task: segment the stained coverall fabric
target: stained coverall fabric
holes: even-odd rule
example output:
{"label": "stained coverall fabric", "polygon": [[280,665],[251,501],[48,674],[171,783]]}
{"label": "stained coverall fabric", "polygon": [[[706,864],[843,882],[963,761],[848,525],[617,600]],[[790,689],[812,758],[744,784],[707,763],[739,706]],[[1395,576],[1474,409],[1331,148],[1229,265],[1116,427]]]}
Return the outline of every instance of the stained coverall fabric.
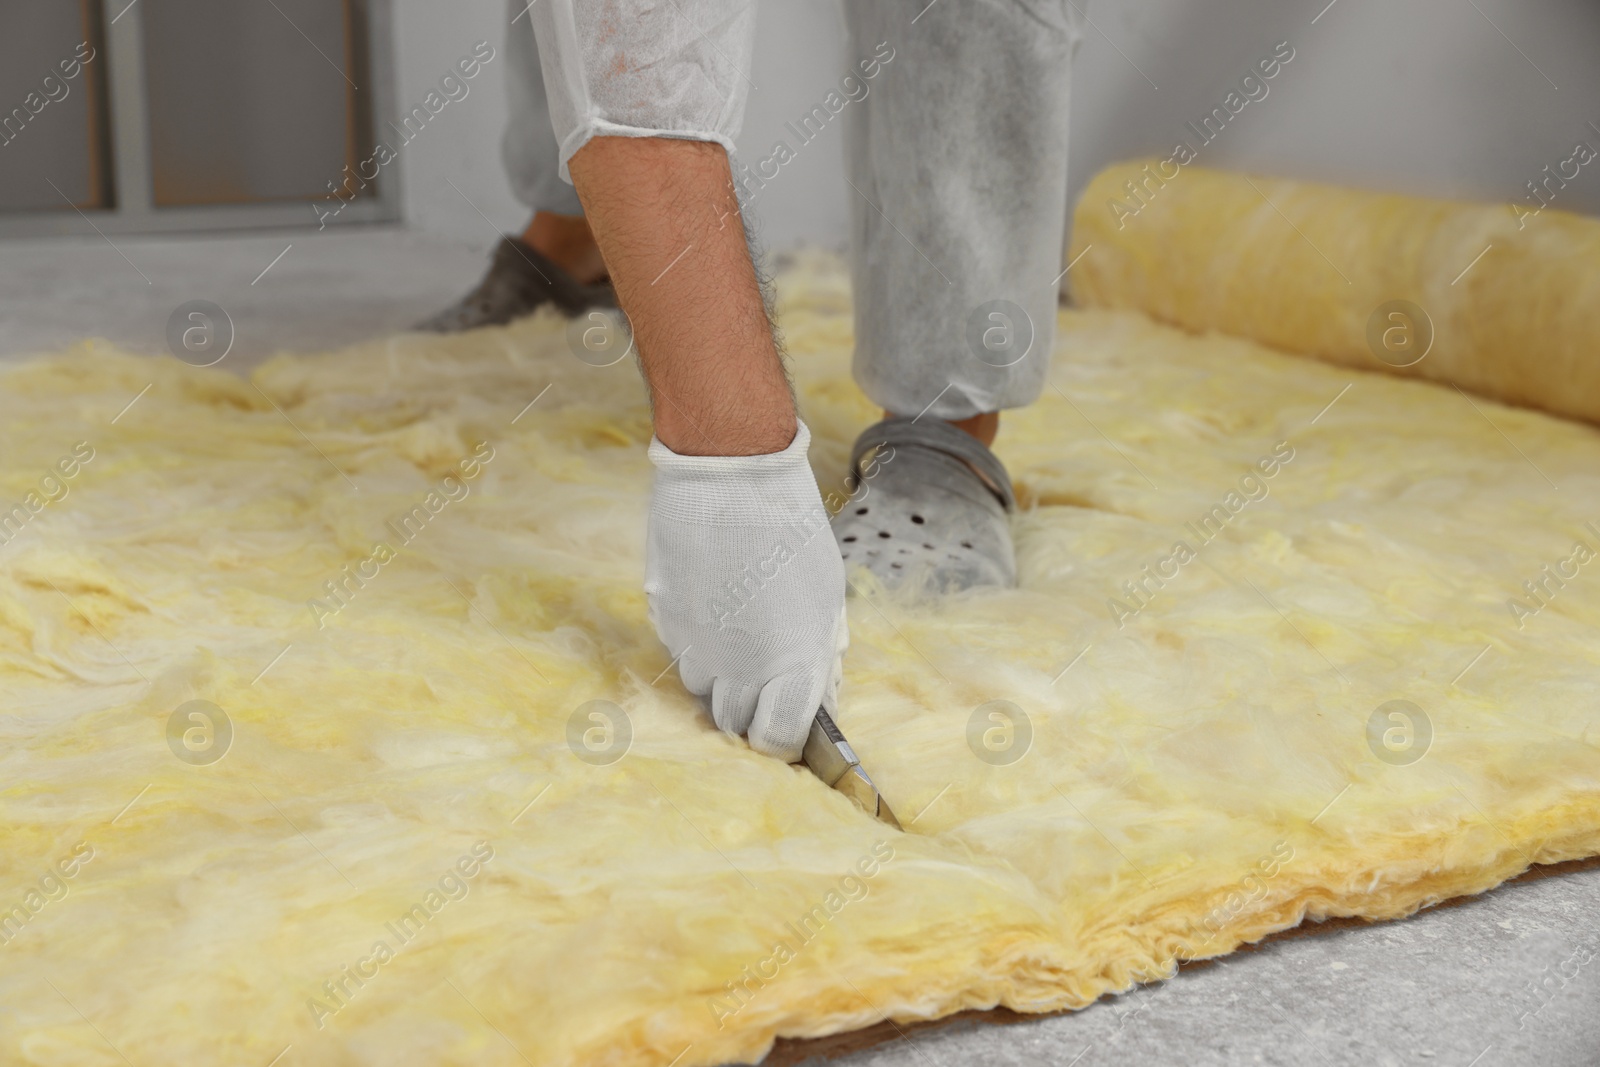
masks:
{"label": "stained coverall fabric", "polygon": [[743,117],[753,44],[755,10],[752,0],[542,0],[530,9],[540,54],[551,123],[557,140],[561,178],[571,181],[567,161],[594,136],[665,137],[717,142],[731,154]]}

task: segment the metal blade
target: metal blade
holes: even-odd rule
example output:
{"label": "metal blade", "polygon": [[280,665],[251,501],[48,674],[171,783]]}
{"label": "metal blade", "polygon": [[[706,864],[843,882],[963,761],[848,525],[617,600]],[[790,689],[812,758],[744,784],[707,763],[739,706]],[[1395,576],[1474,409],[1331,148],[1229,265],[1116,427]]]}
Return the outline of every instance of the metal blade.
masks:
{"label": "metal blade", "polygon": [[819,709],[803,749],[802,760],[824,783],[842,792],[869,814],[898,829],[900,824],[868,774],[864,770],[850,745],[827,712]]}

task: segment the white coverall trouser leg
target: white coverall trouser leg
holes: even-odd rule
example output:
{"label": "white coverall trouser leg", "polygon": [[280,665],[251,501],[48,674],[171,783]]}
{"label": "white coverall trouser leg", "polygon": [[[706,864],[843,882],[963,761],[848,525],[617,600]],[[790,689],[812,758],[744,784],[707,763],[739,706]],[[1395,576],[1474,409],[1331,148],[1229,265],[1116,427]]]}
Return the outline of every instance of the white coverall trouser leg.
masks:
{"label": "white coverall trouser leg", "polygon": [[[1065,229],[1070,68],[1081,34],[1079,9],[1066,0],[845,0],[848,72],[886,45],[894,53],[869,82],[867,96],[842,107],[853,204],[852,257],[856,331],[855,378],[873,402],[894,413],[955,419],[1031,403],[1042,390],[1052,345]],[[565,177],[570,156],[593,136],[657,136],[716,141],[733,150],[749,83],[754,11],[752,0],[542,0],[511,28],[512,116],[503,151],[519,199],[536,209],[576,213]],[[525,22],[535,30],[543,74],[527,46]]]}

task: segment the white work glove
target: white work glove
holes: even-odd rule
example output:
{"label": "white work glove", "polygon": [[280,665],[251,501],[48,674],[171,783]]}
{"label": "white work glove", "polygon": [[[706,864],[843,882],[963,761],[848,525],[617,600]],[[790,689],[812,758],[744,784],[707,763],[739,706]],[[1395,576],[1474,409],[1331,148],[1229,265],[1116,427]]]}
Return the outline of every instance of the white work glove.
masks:
{"label": "white work glove", "polygon": [[678,663],[683,685],[698,696],[710,694],[713,719],[721,730],[747,736],[754,750],[792,762],[798,760],[818,706],[833,710],[848,638],[845,616],[843,563],[806,455],[811,434],[802,422],[785,450],[767,455],[719,457],[678,455],[654,438],[647,454],[657,469],[648,528],[645,591],[656,632]]}

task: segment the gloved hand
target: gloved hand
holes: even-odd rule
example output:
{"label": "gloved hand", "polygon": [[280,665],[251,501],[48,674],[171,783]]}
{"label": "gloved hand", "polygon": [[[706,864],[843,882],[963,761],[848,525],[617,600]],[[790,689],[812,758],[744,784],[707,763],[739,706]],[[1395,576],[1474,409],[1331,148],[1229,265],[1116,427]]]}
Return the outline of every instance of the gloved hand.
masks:
{"label": "gloved hand", "polygon": [[807,456],[809,429],[800,422],[794,439],[784,451],[766,455],[717,457],[679,455],[654,438],[647,454],[657,469],[648,530],[645,591],[656,632],[678,663],[683,684],[698,696],[710,694],[713,719],[720,729],[748,737],[753,749],[792,762],[798,759],[819,705],[833,710],[848,638],[845,616],[843,564]]}

